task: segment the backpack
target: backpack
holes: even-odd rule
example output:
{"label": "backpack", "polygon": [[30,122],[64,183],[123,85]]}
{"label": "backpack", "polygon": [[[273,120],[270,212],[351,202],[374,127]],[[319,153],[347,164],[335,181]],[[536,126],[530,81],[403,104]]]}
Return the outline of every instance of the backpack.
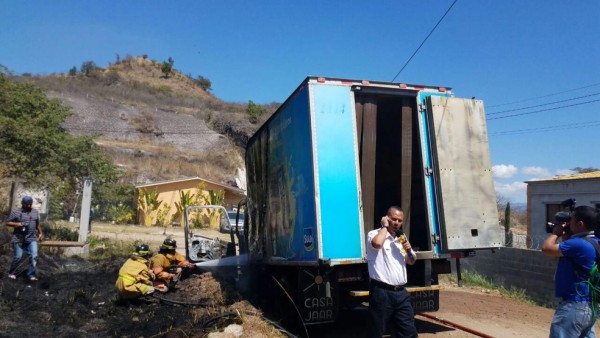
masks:
{"label": "backpack", "polygon": [[577,264],[572,260],[573,266],[584,276],[583,281],[587,284],[590,297],[590,301],[592,306],[592,312],[595,318],[597,314],[596,312],[598,304],[600,304],[600,244],[596,241],[588,237],[582,239],[584,239],[591,244],[594,248],[596,253],[595,260],[591,268],[592,269],[587,270]]}

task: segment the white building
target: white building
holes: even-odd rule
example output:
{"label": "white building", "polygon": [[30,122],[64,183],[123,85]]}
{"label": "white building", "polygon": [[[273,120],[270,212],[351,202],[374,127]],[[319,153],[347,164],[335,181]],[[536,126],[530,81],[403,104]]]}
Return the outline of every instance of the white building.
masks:
{"label": "white building", "polygon": [[555,177],[553,178],[527,181],[527,215],[527,230],[529,239],[534,239],[547,236],[544,225],[548,222],[554,222],[554,217],[555,213],[562,210],[566,210],[560,203],[570,198],[575,198],[578,206],[585,205],[600,208],[600,171],[595,171],[587,173]]}

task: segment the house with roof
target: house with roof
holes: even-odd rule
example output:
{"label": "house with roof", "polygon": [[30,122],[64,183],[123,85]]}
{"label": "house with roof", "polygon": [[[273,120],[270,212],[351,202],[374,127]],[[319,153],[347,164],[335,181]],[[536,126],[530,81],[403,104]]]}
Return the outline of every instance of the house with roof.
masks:
{"label": "house with roof", "polygon": [[[239,202],[244,199],[246,195],[244,190],[200,177],[190,177],[144,184],[135,186],[138,197],[141,190],[151,191],[155,190],[158,194],[157,200],[162,202],[161,208],[167,212],[164,217],[169,224],[173,221],[178,224],[178,220],[173,219],[177,212],[176,203],[180,203],[180,192],[187,193],[194,195],[203,194],[201,195],[208,198],[209,192],[218,193],[223,192],[223,200],[222,205],[228,210],[232,210],[237,207]],[[138,224],[143,224],[146,216],[142,207],[138,204],[137,211],[137,220]],[[156,224],[157,212],[153,212],[150,216],[152,219],[150,224]]]}
{"label": "house with roof", "polygon": [[529,238],[544,238],[548,235],[545,230],[545,226],[547,222],[555,222],[554,215],[559,211],[565,210],[566,207],[562,206],[561,202],[571,198],[576,199],[577,206],[586,205],[600,209],[600,171],[554,177],[553,178],[534,180],[525,182],[527,185],[527,232]]}

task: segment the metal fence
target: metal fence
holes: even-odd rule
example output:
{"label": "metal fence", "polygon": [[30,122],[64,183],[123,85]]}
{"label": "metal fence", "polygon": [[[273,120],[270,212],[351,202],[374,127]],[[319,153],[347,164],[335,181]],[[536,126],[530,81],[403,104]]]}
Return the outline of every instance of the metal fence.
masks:
{"label": "metal fence", "polygon": [[517,234],[513,233],[512,236],[506,236],[506,240],[505,247],[511,247],[524,249],[541,250],[542,246],[544,242],[547,237],[546,235],[538,235],[530,236],[526,234]]}

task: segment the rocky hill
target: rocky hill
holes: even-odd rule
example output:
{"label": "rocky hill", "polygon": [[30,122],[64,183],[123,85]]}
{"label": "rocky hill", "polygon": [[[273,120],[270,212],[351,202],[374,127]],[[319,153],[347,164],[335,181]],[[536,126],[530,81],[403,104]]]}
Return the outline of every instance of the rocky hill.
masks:
{"label": "rocky hill", "polygon": [[86,74],[56,75],[27,77],[22,80],[32,81],[44,89],[48,97],[59,99],[74,112],[64,123],[64,128],[74,135],[94,135],[97,143],[104,148],[116,164],[124,169],[132,183],[137,184],[184,177],[199,176],[240,187],[240,178],[244,176],[243,167],[243,149],[248,138],[276,108],[275,104],[263,108],[264,113],[256,123],[250,123],[244,104],[224,102],[202,89],[193,79],[174,70],[167,77],[161,70],[161,64],[144,57],[130,57],[104,69],[96,68]]}

